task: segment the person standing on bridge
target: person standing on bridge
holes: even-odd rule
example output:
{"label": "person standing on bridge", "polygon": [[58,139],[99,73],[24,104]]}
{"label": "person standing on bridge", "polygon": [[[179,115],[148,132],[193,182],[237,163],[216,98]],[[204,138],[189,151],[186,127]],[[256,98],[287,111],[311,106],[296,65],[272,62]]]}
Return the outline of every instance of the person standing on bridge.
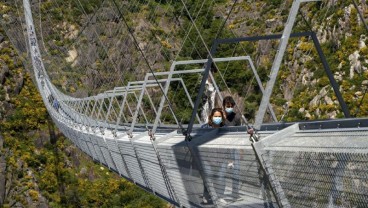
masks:
{"label": "person standing on bridge", "polygon": [[[227,167],[229,172],[231,172],[232,176],[231,188],[230,189],[232,190],[230,195],[233,200],[239,197],[240,181],[240,157],[241,153],[237,149],[233,149],[229,152],[231,152],[231,160],[227,161]],[[222,103],[222,107],[226,113],[226,116],[225,125],[229,127],[230,126],[239,126],[244,125],[243,119],[241,118],[241,114],[234,111],[234,108],[236,104],[233,97],[229,96],[227,96],[223,99]],[[248,127],[247,132],[248,134],[252,135],[254,131],[252,127]]]}
{"label": "person standing on bridge", "polygon": [[226,114],[226,118],[225,123],[226,126],[240,126],[241,124],[241,117],[239,113],[235,113],[234,110],[234,108],[236,104],[232,96],[226,96],[223,100],[223,106],[222,106]]}
{"label": "person standing on bridge", "polygon": [[221,108],[216,108],[212,109],[211,113],[208,118],[208,123],[205,124],[200,127],[202,128],[216,128],[223,127],[225,126],[226,116],[226,115]]}
{"label": "person standing on bridge", "polygon": [[53,106],[55,110],[59,112],[59,103],[57,99],[55,97],[53,100],[52,106]]}
{"label": "person standing on bridge", "polygon": [[[216,128],[225,127],[225,122],[226,118],[225,115],[226,115],[221,108],[213,108],[208,118],[208,123],[205,124],[200,127],[203,128]],[[208,191],[204,181],[203,182],[203,193],[202,204],[204,205],[213,204],[212,200],[211,202],[211,197]],[[219,179],[223,184],[224,182],[224,175],[220,174]],[[207,173],[207,174],[211,175],[215,175],[214,174],[211,168],[210,169]],[[207,163],[207,161],[203,161],[205,165],[205,166],[210,167],[212,166]],[[225,172],[224,171],[225,166],[221,168],[220,173],[221,173]]]}
{"label": "person standing on bridge", "polygon": [[[227,161],[227,165],[228,171],[232,173],[232,192],[231,196],[234,198],[237,198],[239,193],[240,179],[240,155],[239,150],[235,149],[230,150],[231,156],[231,160]],[[226,96],[223,100],[222,106],[226,114],[226,117],[225,124],[227,127],[234,126],[238,126],[242,125],[242,119],[240,113],[236,113],[234,112],[234,108],[236,104],[232,96]],[[248,129],[247,133],[249,134],[253,132],[252,131]],[[229,152],[227,149],[227,153]]]}
{"label": "person standing on bridge", "polygon": [[245,123],[240,113],[235,113],[234,108],[236,105],[235,101],[234,101],[233,97],[229,96],[226,96],[223,100],[223,106],[222,106],[225,113],[226,120],[225,121],[225,126],[229,127],[232,126],[239,126],[244,125],[244,124],[248,126],[247,133],[251,135],[253,135],[254,131],[254,129],[246,124],[246,120]]}

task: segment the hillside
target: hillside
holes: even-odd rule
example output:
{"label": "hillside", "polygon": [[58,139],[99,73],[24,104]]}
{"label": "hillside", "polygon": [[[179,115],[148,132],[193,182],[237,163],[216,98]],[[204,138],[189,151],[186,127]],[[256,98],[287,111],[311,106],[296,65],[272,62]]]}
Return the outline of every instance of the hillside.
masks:
{"label": "hillside", "polygon": [[33,84],[29,73],[25,71],[19,58],[1,29],[0,31],[0,73],[1,93],[0,108],[0,207],[135,207],[166,207],[166,203],[152,195],[147,193],[103,166],[92,161],[90,157],[78,149],[57,130],[49,116],[38,92]]}
{"label": "hillside", "polygon": [[[155,72],[168,71],[173,60],[186,60],[206,58],[214,39],[276,34],[281,33],[293,0],[271,0],[187,0],[189,15],[179,1],[162,0],[116,1],[91,1],[53,0],[43,2],[31,1],[36,29],[46,68],[55,85],[65,93],[78,97],[96,94],[143,78],[150,68]],[[149,206],[151,200],[159,207],[165,206],[164,202],[143,193],[112,173],[93,163],[54,128],[31,81],[33,75],[24,72],[26,49],[22,31],[21,7],[14,7],[14,1],[7,0],[0,3],[4,31],[0,37],[0,112],[3,149],[1,153],[1,172],[10,174],[0,176],[0,198],[7,207],[19,202],[23,206],[71,206],[70,202],[83,206],[106,206],[120,205],[133,206],[140,200],[143,206]],[[293,32],[312,31],[316,33],[336,81],[353,117],[368,117],[368,96],[366,96],[368,79],[368,33],[351,1],[326,0],[321,2],[305,4],[298,15]],[[343,118],[342,111],[310,37],[290,39],[281,67],[271,101],[279,121],[288,121],[328,119]],[[241,113],[252,123],[258,108],[262,94],[247,63],[237,62],[229,64],[217,64],[218,72],[214,76],[222,92],[229,93],[238,98]],[[217,51],[215,57],[250,55],[265,86],[278,46],[279,40],[262,40],[262,41],[223,45]],[[181,94],[175,92],[175,86],[169,95],[174,108],[183,123],[187,123],[191,112]],[[199,88],[200,75],[181,76],[186,81],[193,101]],[[363,0],[358,3],[364,19],[368,23],[368,4]],[[164,113],[165,121],[173,123],[173,118]],[[158,103],[160,92],[152,90],[157,99],[153,101]],[[192,27],[191,17],[195,21],[197,28]],[[179,70],[190,68],[182,66]]]}
{"label": "hillside", "polygon": [[[214,38],[223,38],[265,35],[281,33],[293,1],[250,1],[209,0],[205,1],[191,0],[188,9],[190,16],[180,2],[172,1],[152,1],[142,0],[135,3],[108,1],[82,1],[78,4],[74,1],[53,1],[32,4],[34,18],[39,36],[45,65],[55,85],[67,93],[78,97],[94,94],[120,86],[126,85],[128,81],[142,80],[150,68],[154,71],[169,71],[170,60],[180,60],[206,58]],[[320,2],[303,4],[292,32],[315,31],[328,62],[352,115],[359,117],[366,116],[368,96],[363,98],[364,90],[362,84],[367,79],[368,56],[366,31],[352,2],[328,0]],[[279,119],[289,121],[334,118],[343,117],[338,101],[330,85],[320,59],[310,37],[291,38],[282,63],[277,85],[274,90],[271,102]],[[233,95],[240,98],[241,111],[251,122],[254,117],[261,98],[260,90],[250,70],[238,70],[250,68],[245,62],[235,62],[230,64],[216,64],[221,74],[214,74],[222,92],[231,91]],[[249,55],[255,64],[264,86],[278,46],[278,40],[264,40],[260,41],[221,45],[214,57],[221,57],[239,55]],[[15,8],[5,2],[3,8],[6,31],[18,46],[21,39],[17,38],[20,22],[14,17],[22,13],[21,7]],[[187,82],[193,101],[199,85],[200,76],[184,77]],[[187,107],[181,104],[186,102],[180,99],[174,103],[175,112],[185,112]],[[366,1],[361,1],[358,5],[366,21],[368,16]],[[187,122],[189,113],[183,113],[183,123]],[[190,18],[194,18],[197,28],[193,27]]]}

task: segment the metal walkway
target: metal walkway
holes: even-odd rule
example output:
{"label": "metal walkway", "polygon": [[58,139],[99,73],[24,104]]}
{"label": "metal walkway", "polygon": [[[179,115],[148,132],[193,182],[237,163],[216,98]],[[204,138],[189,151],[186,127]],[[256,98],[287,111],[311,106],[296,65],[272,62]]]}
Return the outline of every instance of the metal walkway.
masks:
{"label": "metal walkway", "polygon": [[[70,97],[60,92],[50,81],[43,65],[38,46],[29,1],[24,0],[24,5],[29,44],[36,82],[47,109],[58,128],[79,148],[94,159],[132,182],[179,207],[364,207],[368,206],[368,120],[357,119],[288,124],[282,123],[262,124],[263,115],[256,118],[262,137],[260,141],[252,143],[245,127],[232,127],[216,129],[204,129],[198,128],[201,123],[200,119],[183,128],[195,128],[190,132],[191,142],[176,125],[165,124],[159,119],[165,102],[164,96],[156,109],[146,88],[161,86],[167,91],[171,81],[179,81],[188,95],[184,81],[172,76],[181,73],[203,73],[206,69],[175,71],[175,65],[240,60],[249,60],[249,57],[234,57],[174,62],[169,72],[159,74],[168,78],[152,83],[148,78],[153,75],[148,73],[144,82],[132,82],[125,86],[116,88],[98,95],[80,99]],[[283,51],[297,11],[302,1],[296,0],[293,9],[281,46]],[[269,97],[274,81],[273,77],[262,100],[262,114],[269,108]],[[142,99],[146,96],[154,111],[146,113],[142,105]],[[136,101],[136,106],[131,106],[127,99],[132,95]],[[148,113],[154,114],[155,122],[150,123]],[[273,70],[276,74],[279,66],[275,66]],[[191,107],[196,109],[195,103],[191,103]]]}

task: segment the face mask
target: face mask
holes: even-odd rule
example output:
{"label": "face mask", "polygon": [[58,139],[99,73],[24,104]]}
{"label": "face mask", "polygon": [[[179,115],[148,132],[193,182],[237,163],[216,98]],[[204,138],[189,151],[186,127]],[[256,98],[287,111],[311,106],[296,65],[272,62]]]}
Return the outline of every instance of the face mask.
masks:
{"label": "face mask", "polygon": [[232,113],[233,112],[233,108],[225,108],[226,113]]}
{"label": "face mask", "polygon": [[213,121],[214,124],[218,125],[222,123],[222,117],[213,117],[212,121]]}

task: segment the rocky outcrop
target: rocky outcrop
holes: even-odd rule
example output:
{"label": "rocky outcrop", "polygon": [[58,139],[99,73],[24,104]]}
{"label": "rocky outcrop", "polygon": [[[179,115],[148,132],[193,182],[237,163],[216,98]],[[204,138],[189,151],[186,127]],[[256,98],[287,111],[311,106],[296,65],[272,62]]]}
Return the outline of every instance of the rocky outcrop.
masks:
{"label": "rocky outcrop", "polygon": [[328,96],[328,93],[326,89],[329,86],[325,86],[327,87],[322,88],[318,94],[310,101],[309,106],[311,108],[315,107],[321,104],[328,105],[333,105],[334,103],[332,99]]}
{"label": "rocky outcrop", "polygon": [[[16,160],[16,165],[8,167],[4,160],[3,167],[4,172],[0,172],[0,180],[0,206],[6,204],[11,207],[39,207],[46,208],[48,207],[48,203],[45,197],[41,193],[37,183],[37,181],[33,173],[33,171],[25,166],[25,162],[20,159]],[[7,156],[11,156],[12,152],[6,151],[4,152],[8,152]],[[2,163],[0,158],[0,168]]]}
{"label": "rocky outcrop", "polygon": [[6,168],[6,164],[4,152],[3,147],[3,138],[0,134],[0,206],[1,208],[3,204],[5,199],[5,182]]}
{"label": "rocky outcrop", "polygon": [[5,77],[8,76],[9,72],[9,69],[7,65],[0,59],[0,84],[4,84],[5,80]]}
{"label": "rocky outcrop", "polygon": [[[41,194],[33,174],[28,171],[27,180],[24,176],[28,169],[24,166],[25,162],[19,158],[17,158],[14,166],[7,164],[7,160],[13,155],[12,151],[4,147],[4,142],[3,135],[0,133],[0,207],[5,205],[13,207],[41,207],[45,208],[49,206],[46,199]],[[18,67],[11,66],[16,60],[16,54],[11,50],[10,42],[3,38],[3,35],[0,34],[0,49],[7,51],[4,60],[0,59],[0,92],[2,97],[0,100],[0,128],[2,128],[2,124],[5,120],[4,119],[14,111],[12,102],[12,99],[20,93],[24,85],[24,76],[23,71],[19,71]],[[12,63],[9,65],[6,63]]]}
{"label": "rocky outcrop", "polygon": [[66,60],[68,62],[72,62],[72,65],[73,67],[76,66],[77,63],[75,61],[78,56],[78,52],[74,47],[73,50],[68,51],[68,55],[70,56],[66,57],[65,61]]}
{"label": "rocky outcrop", "polygon": [[216,91],[213,85],[210,81],[207,80],[206,82],[206,86],[204,100],[203,99],[204,103],[203,109],[201,115],[201,120],[205,123],[209,122],[208,121],[208,116],[210,115],[211,111],[215,106],[215,99]]}
{"label": "rocky outcrop", "polygon": [[362,71],[362,68],[360,60],[359,61],[360,56],[359,51],[355,51],[353,54],[349,55],[350,67],[350,79],[353,79],[355,72],[359,73],[359,75]]}
{"label": "rocky outcrop", "polygon": [[318,94],[310,101],[309,106],[311,108],[319,105],[321,101],[321,98],[325,96],[327,93],[326,89],[324,88],[318,93],[320,94]]}

